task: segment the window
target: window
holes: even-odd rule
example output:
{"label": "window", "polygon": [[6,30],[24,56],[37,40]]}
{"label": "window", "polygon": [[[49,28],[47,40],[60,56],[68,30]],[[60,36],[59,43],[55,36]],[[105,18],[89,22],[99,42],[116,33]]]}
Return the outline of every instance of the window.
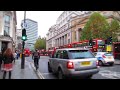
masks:
{"label": "window", "polygon": [[95,56],[88,50],[69,50],[69,54],[71,59],[78,59],[91,58],[95,58]]}
{"label": "window", "polygon": [[9,15],[5,15],[4,18],[5,23],[10,23],[10,16]]}
{"label": "window", "polygon": [[6,35],[4,36],[9,35],[9,30],[11,29],[7,26],[5,26],[4,29],[4,35]]}
{"label": "window", "polygon": [[98,45],[105,45],[105,42],[102,40],[98,40]]}
{"label": "window", "polygon": [[63,51],[57,51],[59,52],[55,53],[54,57],[57,58],[63,58]]}
{"label": "window", "polygon": [[70,33],[68,33],[68,36],[70,36]]}
{"label": "window", "polygon": [[64,50],[63,53],[63,59],[69,59],[67,51]]}
{"label": "window", "polygon": [[70,44],[70,39],[68,39],[68,44]]}

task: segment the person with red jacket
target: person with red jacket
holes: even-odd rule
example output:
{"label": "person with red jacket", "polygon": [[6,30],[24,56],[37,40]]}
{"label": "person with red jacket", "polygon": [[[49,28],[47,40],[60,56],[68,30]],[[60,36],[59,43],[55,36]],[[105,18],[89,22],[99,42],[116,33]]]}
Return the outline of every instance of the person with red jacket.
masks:
{"label": "person with red jacket", "polygon": [[12,63],[14,59],[13,53],[11,49],[9,48],[7,49],[6,50],[3,54],[3,72],[4,70],[3,75],[3,79],[7,78],[6,77],[6,73],[9,72],[9,79],[11,79],[11,73],[13,64]]}

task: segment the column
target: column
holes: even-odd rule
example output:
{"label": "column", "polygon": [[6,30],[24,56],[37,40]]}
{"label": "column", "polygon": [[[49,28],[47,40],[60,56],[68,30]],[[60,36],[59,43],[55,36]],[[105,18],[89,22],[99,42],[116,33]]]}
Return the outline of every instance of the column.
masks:
{"label": "column", "polygon": [[76,41],[79,42],[79,31],[77,29],[76,34]]}
{"label": "column", "polygon": [[60,47],[61,45],[61,36],[60,38]]}
{"label": "column", "polygon": [[59,39],[57,37],[57,48],[59,45]]}

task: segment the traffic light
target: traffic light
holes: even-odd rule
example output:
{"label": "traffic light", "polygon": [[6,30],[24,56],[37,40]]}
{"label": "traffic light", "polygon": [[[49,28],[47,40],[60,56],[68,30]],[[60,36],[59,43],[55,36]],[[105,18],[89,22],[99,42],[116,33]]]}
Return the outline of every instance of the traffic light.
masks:
{"label": "traffic light", "polygon": [[91,38],[89,41],[89,45],[92,46],[93,46],[93,42]]}
{"label": "traffic light", "polygon": [[26,29],[23,29],[22,32],[22,40],[25,41],[27,40]]}
{"label": "traffic light", "polygon": [[112,44],[112,37],[109,37],[109,43]]}
{"label": "traffic light", "polygon": [[112,37],[108,37],[107,40],[107,44],[112,44]]}

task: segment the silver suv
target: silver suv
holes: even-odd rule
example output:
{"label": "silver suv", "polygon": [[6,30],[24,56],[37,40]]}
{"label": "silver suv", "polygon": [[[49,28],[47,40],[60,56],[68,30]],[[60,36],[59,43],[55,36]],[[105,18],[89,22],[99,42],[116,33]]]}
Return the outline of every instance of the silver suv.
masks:
{"label": "silver suv", "polygon": [[94,55],[90,51],[86,49],[76,48],[68,48],[64,49],[57,49],[56,53],[55,53],[54,57],[50,58],[48,62],[48,71],[57,74],[59,79],[62,79],[66,77],[78,77],[83,76],[87,78],[91,78],[93,74],[95,74],[99,72],[99,67],[97,65],[98,61],[97,63],[97,60]]}

